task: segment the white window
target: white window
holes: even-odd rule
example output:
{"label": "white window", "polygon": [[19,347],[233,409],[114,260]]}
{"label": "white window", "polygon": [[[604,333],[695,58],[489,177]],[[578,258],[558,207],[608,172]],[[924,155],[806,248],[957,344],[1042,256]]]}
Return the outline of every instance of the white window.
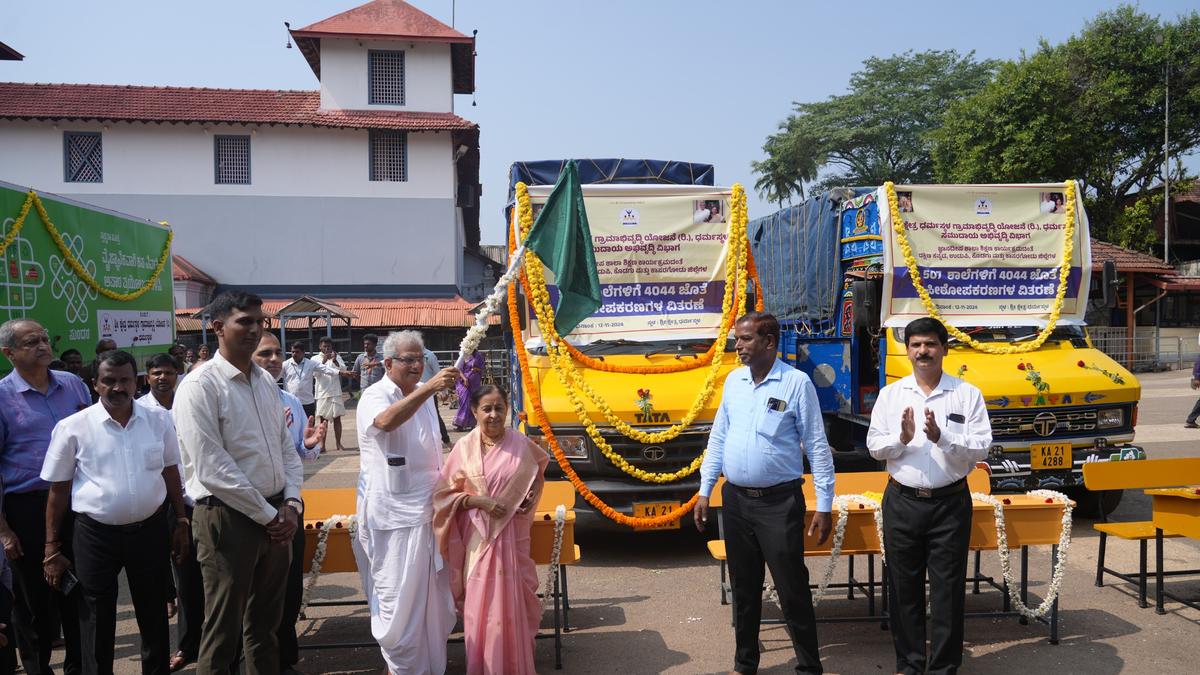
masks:
{"label": "white window", "polygon": [[369,82],[369,92],[368,103],[379,105],[405,105],[405,56],[403,51],[373,50],[368,50]]}
{"label": "white window", "polygon": [[69,132],[64,132],[64,182],[78,182],[99,183],[103,181],[102,139],[100,132]]}
{"label": "white window", "polygon": [[214,167],[216,184],[250,184],[250,135],[216,135],[214,139]]}
{"label": "white window", "polygon": [[370,133],[370,181],[387,181],[402,182],[407,180],[407,137],[406,132],[373,130]]}

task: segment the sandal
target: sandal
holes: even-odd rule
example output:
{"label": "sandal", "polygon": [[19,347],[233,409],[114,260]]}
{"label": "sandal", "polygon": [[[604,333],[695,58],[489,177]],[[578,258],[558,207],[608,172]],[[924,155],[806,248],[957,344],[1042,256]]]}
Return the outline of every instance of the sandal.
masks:
{"label": "sandal", "polygon": [[166,613],[168,620],[172,619],[176,616],[177,612],[177,604],[169,600],[166,605]]}
{"label": "sandal", "polygon": [[184,668],[191,663],[194,659],[188,656],[183,651],[177,651],[171,658],[169,662],[169,668],[170,672],[176,672]]}

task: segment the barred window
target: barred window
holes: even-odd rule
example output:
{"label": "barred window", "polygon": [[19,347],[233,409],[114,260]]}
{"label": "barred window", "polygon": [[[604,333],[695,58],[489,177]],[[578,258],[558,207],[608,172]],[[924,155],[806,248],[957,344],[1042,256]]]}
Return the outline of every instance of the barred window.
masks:
{"label": "barred window", "polygon": [[369,82],[369,104],[388,105],[405,105],[405,55],[403,51],[368,50]]}
{"label": "barred window", "polygon": [[103,181],[102,139],[100,132],[69,132],[64,132],[64,166],[65,182],[78,182],[99,183]]}
{"label": "barred window", "polygon": [[402,182],[407,180],[407,136],[405,132],[371,130],[370,135],[370,181],[393,181]]}
{"label": "barred window", "polygon": [[250,135],[216,135],[214,139],[214,152],[215,184],[251,184],[250,163]]}

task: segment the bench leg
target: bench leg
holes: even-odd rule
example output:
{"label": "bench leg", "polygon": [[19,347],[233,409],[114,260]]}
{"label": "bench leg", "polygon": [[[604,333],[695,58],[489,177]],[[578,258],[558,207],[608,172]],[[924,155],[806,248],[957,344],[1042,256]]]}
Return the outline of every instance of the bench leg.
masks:
{"label": "bench leg", "polygon": [[[1052,603],[1050,622],[1050,633],[1049,644],[1054,645],[1059,644],[1059,633],[1058,618],[1059,600],[1057,596]],[[1059,557],[1059,549],[1058,545],[1052,545],[1051,568],[1051,575],[1057,565]]]}
{"label": "bench leg", "polygon": [[729,603],[728,592],[726,584],[726,561],[722,560],[720,563],[720,583],[721,605],[728,605]]}
{"label": "bench leg", "polygon": [[875,616],[875,581],[874,554],[868,554],[868,610],[869,616]]}
{"label": "bench leg", "polygon": [[[1020,591],[1020,598],[1022,603],[1028,606],[1028,546],[1021,546],[1021,568]],[[1018,622],[1022,625],[1028,625],[1028,620],[1025,616],[1021,616]]]}
{"label": "bench leg", "polygon": [[1148,608],[1147,597],[1147,551],[1148,541],[1142,538],[1139,542],[1139,608]]}
{"label": "bench leg", "polygon": [[848,569],[847,600],[853,600],[854,596],[854,564],[855,556],[851,554],[848,558]]}
{"label": "bench leg", "polygon": [[553,596],[554,600],[555,660],[555,670],[562,670],[562,658],[561,654],[562,638],[560,607],[560,594],[559,577],[556,576],[554,582]]}
{"label": "bench leg", "polygon": [[1161,615],[1165,613],[1164,605],[1163,570],[1163,530],[1156,528],[1156,590],[1156,613]]}
{"label": "bench leg", "polygon": [[567,581],[567,565],[560,565],[559,568],[561,579],[563,606],[563,629],[566,633],[570,631],[569,616],[569,591]]}
{"label": "bench leg", "polygon": [[1099,587],[1103,587],[1103,579],[1107,534],[1101,531],[1099,540],[1097,568],[1095,586]]}
{"label": "bench leg", "polygon": [[981,551],[976,549],[974,557],[974,562],[973,589],[972,594],[978,595],[980,591],[981,563]]}

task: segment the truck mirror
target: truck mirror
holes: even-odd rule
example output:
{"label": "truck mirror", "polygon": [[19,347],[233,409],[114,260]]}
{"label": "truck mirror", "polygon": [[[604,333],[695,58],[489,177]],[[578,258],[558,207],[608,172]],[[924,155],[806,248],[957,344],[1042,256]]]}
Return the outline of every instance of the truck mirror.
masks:
{"label": "truck mirror", "polygon": [[851,285],[853,296],[853,321],[855,332],[863,331],[872,332],[878,330],[880,326],[881,283],[878,279],[853,281]]}
{"label": "truck mirror", "polygon": [[1117,307],[1117,293],[1119,282],[1116,266],[1113,261],[1109,260],[1104,262],[1102,270],[1102,293],[1104,307],[1111,309]]}

